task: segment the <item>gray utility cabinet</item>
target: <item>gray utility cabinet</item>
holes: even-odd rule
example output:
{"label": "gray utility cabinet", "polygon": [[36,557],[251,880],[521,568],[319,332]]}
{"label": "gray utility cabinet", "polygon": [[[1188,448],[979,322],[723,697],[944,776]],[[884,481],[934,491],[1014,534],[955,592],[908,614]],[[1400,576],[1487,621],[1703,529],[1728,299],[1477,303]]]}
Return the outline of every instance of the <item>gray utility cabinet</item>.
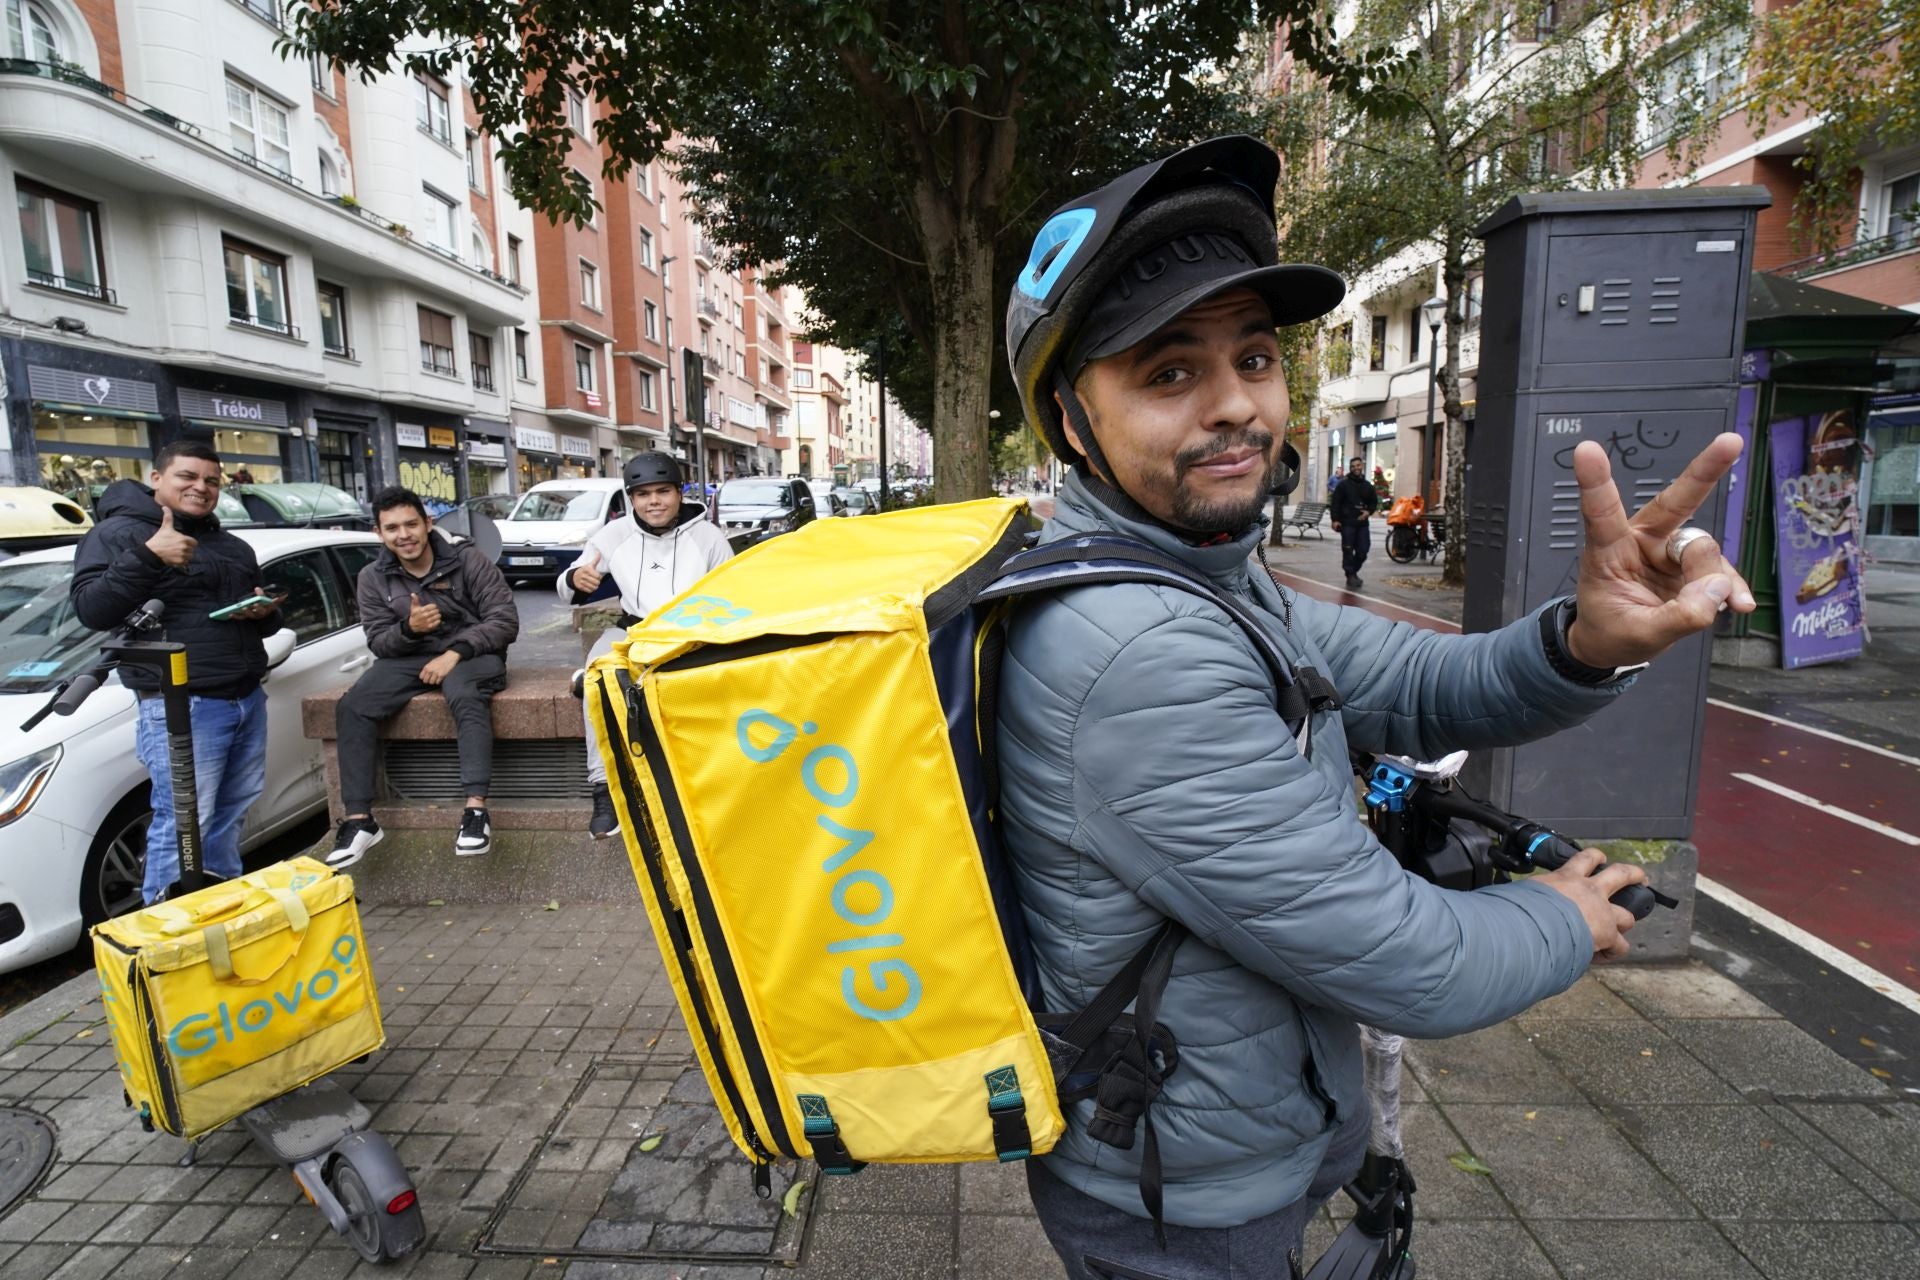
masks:
{"label": "gray utility cabinet", "polygon": [[[1631,514],[1653,497],[1718,433],[1732,429],[1755,217],[1770,199],[1762,187],[1729,187],[1601,193],[1544,193],[1516,197],[1479,228],[1486,264],[1477,405],[1466,478],[1468,567],[1463,621],[1468,632],[1495,629],[1574,589],[1585,534],[1571,452],[1584,439],[1606,447],[1623,501]],[[1583,838],[1685,838],[1691,830],[1699,769],[1711,636],[1702,634],[1670,650],[1627,692],[1585,725],[1528,746],[1479,753],[1469,767],[1468,786],[1497,805]],[[1694,522],[1718,530],[1725,485]]]}

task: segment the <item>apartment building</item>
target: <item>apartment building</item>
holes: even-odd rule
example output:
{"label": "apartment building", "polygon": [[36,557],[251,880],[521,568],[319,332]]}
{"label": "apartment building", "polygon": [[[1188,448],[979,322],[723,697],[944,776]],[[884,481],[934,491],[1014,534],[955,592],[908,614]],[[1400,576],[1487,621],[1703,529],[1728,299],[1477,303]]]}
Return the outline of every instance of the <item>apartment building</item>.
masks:
{"label": "apartment building", "polygon": [[278,11],[263,0],[22,0],[9,6],[10,60],[0,64],[0,181],[14,189],[19,213],[0,237],[0,343],[6,421],[0,470],[15,483],[47,483],[85,497],[116,477],[143,476],[155,448],[178,436],[204,438],[255,481],[320,479],[363,496],[382,483],[407,481],[440,506],[502,486],[520,385],[502,375],[514,331],[533,304],[531,287],[496,270],[502,211],[489,147],[460,122],[471,119],[462,86],[388,74],[368,82],[274,53]]}
{"label": "apartment building", "polygon": [[789,445],[782,455],[782,473],[846,484],[854,477],[848,464],[845,425],[849,397],[846,388],[846,353],[807,341],[792,342],[792,427]]}

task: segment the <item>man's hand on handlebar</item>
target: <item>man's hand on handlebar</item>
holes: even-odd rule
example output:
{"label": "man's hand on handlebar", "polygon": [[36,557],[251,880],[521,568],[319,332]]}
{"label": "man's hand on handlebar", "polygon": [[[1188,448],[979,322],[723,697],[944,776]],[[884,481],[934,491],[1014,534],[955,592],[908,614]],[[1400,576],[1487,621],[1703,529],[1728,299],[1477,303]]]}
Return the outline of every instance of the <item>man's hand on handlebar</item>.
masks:
{"label": "man's hand on handlebar", "polygon": [[1628,886],[1648,883],[1645,869],[1629,863],[1607,863],[1605,854],[1588,847],[1557,869],[1537,874],[1534,878],[1568,897],[1579,909],[1592,935],[1595,963],[1616,960],[1626,955],[1630,948],[1623,935],[1635,925],[1636,919],[1631,912],[1609,901],[1610,897]]}

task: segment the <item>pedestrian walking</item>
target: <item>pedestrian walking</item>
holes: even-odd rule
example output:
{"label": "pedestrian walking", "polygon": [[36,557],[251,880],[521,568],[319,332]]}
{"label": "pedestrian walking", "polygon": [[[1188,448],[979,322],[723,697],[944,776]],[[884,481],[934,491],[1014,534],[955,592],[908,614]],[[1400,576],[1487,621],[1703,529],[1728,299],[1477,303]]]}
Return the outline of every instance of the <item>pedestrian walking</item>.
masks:
{"label": "pedestrian walking", "polygon": [[336,730],[343,815],[325,861],[339,869],[358,862],[385,834],[371,815],[380,726],[416,696],[436,688],[442,693],[454,720],[465,805],[454,842],[456,856],[481,856],[492,849],[487,803],[493,755],[492,696],[506,685],[506,652],[518,634],[519,622],[511,587],[492,559],[471,543],[453,544],[436,530],[420,495],[396,485],[380,492],[371,504],[383,551],[358,574],[356,599],[374,662],[336,704]]}
{"label": "pedestrian walking", "polygon": [[[255,552],[248,543],[222,528],[215,512],[223,475],[219,454],[203,442],[182,439],[160,449],[147,483],[117,480],[101,495],[94,525],[76,549],[70,597],[78,619],[94,631],[114,629],[150,598],[163,602],[166,639],[185,645],[203,864],[207,872],[226,879],[242,874],[238,837],[246,812],[264,791],[267,709],[261,682],[268,668],[263,639],[281,627],[278,606],[284,596],[231,613],[226,608],[264,593]],[[160,673],[150,667],[121,666],[119,679],[139,696],[135,749],[153,784],[142,895],[148,904],[164,898],[180,874]]]}
{"label": "pedestrian walking", "polygon": [[1356,457],[1350,459],[1348,472],[1335,487],[1330,502],[1331,526],[1341,535],[1342,563],[1347,589],[1358,591],[1364,584],[1358,573],[1370,553],[1370,519],[1380,503],[1376,486],[1365,478],[1363,459]]}

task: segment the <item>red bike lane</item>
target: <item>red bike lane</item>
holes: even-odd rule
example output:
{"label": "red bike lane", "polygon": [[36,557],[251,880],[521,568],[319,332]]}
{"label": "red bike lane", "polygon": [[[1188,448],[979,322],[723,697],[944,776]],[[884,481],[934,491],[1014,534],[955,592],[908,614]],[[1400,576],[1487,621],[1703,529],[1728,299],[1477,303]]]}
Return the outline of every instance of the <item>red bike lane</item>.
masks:
{"label": "red bike lane", "polygon": [[[1694,839],[1703,876],[1904,987],[1920,989],[1920,762],[1749,713],[1722,702],[1709,702]],[[1427,629],[1457,633],[1460,627],[1439,617],[1351,593],[1292,573],[1275,572],[1282,585],[1319,599],[1356,606]]]}

